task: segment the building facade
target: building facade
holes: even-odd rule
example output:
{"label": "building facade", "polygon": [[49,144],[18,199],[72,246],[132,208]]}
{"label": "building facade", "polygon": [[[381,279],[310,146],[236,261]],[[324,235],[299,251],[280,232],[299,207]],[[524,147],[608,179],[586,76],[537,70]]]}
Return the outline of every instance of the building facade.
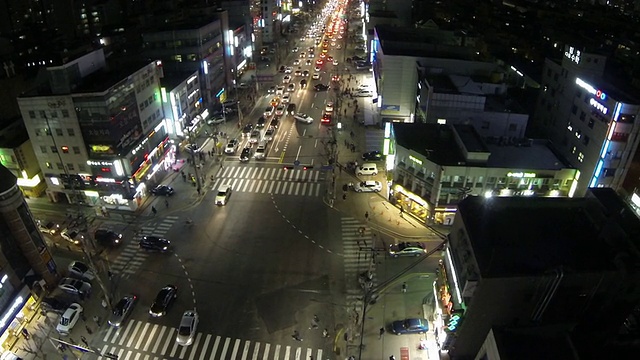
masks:
{"label": "building facade", "polygon": [[43,171],[49,199],[56,202],[82,203],[98,207],[115,208],[135,210],[148,193],[147,185],[153,183],[156,172],[167,169],[175,161],[175,147],[169,142],[169,128],[166,124],[160,94],[160,78],[162,74],[162,63],[156,61],[142,65],[138,64],[106,64],[102,50],[98,50],[59,66],[48,68],[50,82],[19,97],[18,102],[40,167]]}
{"label": "building facade", "polygon": [[497,142],[485,143],[472,125],[449,125],[393,123],[391,127],[390,148],[394,153],[387,156],[387,169],[392,169],[392,180],[390,200],[409,214],[423,222],[449,225],[453,222],[458,203],[469,196],[573,197],[580,173],[556,155],[545,141],[528,140],[522,143]]}
{"label": "building facade", "polygon": [[17,184],[25,196],[34,197],[39,197],[46,189],[46,185],[30,140],[22,120],[18,118],[6,127],[0,130],[0,164],[9,170],[17,179]]}
{"label": "building facade", "polygon": [[56,288],[59,278],[56,265],[18,186],[16,177],[4,166],[0,165],[0,320],[0,354],[11,348],[19,338],[21,330],[33,319],[38,315],[35,306],[38,299],[46,293],[46,289]]}
{"label": "building facade", "polygon": [[167,118],[167,124],[170,134],[175,134],[176,138],[184,139],[191,134],[198,134],[210,115],[210,111],[204,107],[202,99],[202,91],[200,87],[198,72],[195,71],[191,73],[175,73],[169,74],[161,80],[161,94],[163,110]]}
{"label": "building facade", "polygon": [[564,55],[560,61],[546,59],[542,80],[543,89],[537,103],[533,124],[545,134],[564,157],[583,174],[576,193],[583,195],[588,187],[611,187],[617,190],[622,185],[640,141],[640,98],[625,91],[607,81],[605,72],[606,56],[588,53],[574,47],[566,46]]}

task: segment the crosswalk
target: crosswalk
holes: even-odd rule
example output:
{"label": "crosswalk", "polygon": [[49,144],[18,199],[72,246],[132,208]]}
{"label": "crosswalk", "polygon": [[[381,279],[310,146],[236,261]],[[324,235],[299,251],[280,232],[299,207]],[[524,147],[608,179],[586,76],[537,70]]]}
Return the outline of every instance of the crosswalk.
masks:
{"label": "crosswalk", "polygon": [[321,189],[323,185],[324,175],[322,171],[314,170],[295,169],[287,170],[281,167],[260,167],[238,166],[228,166],[218,170],[215,176],[215,180],[211,190],[216,190],[221,184],[230,184],[235,192],[245,192],[269,194],[318,197],[322,194]]}
{"label": "crosswalk", "polygon": [[141,251],[139,247],[139,241],[142,236],[155,236],[164,237],[171,227],[179,218],[176,216],[166,216],[158,222],[150,223],[140,228],[141,229],[140,233],[134,236],[132,240],[124,245],[124,247],[119,255],[112,263],[111,268],[115,273],[125,277],[129,275],[135,274],[142,265],[149,255],[146,251]]}
{"label": "crosswalk", "polygon": [[[359,280],[359,275],[370,270],[373,276],[371,286],[374,287],[377,285],[377,278],[375,272],[375,263],[371,258],[372,234],[370,228],[353,217],[341,217],[341,229],[343,245],[344,270],[346,282],[346,299],[347,309],[358,311],[363,306],[362,298],[364,293],[363,288]],[[360,233],[360,228],[364,228],[364,233]]]}
{"label": "crosswalk", "polygon": [[[103,335],[103,345],[97,346],[103,356],[108,353],[117,355],[120,360],[157,360],[164,359],[211,360],[234,360],[238,359],[265,360],[294,360],[323,359],[323,349],[316,349],[307,347],[276,344],[265,342],[253,341],[201,333],[196,334],[193,344],[189,346],[179,346],[175,341],[177,330],[166,326],[135,320],[129,320],[126,326],[120,329],[109,328]],[[98,360],[108,360],[108,357],[100,356]]]}

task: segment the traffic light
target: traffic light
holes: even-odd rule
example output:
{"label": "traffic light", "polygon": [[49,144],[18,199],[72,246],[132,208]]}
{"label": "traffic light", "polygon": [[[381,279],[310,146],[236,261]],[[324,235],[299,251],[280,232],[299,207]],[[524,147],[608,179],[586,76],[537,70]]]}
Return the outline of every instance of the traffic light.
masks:
{"label": "traffic light", "polygon": [[294,169],[294,166],[290,165],[285,165],[284,168],[284,170],[290,170]]}

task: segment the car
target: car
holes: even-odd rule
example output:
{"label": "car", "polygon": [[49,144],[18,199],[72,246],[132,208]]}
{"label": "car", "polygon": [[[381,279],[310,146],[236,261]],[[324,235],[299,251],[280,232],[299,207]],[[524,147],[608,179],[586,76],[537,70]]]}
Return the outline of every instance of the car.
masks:
{"label": "car", "polygon": [[317,73],[321,71],[321,67],[319,66],[315,66],[314,71]]}
{"label": "car", "polygon": [[326,103],[325,107],[325,111],[328,113],[332,113],[334,110],[334,103],[330,101]]}
{"label": "car", "polygon": [[299,48],[298,47],[294,47],[292,50],[292,52],[298,52],[299,50]]}
{"label": "car", "polygon": [[52,235],[56,234],[59,230],[60,229],[60,225],[55,223],[51,221],[42,221],[38,220],[37,219],[36,224],[40,232],[43,233]]}
{"label": "car", "polygon": [[229,197],[230,197],[232,192],[232,188],[230,184],[222,184],[218,189],[215,197],[214,204],[224,206],[228,201]]}
{"label": "car", "polygon": [[273,94],[273,92],[274,94],[276,90],[276,86],[270,86],[267,91],[267,93]]}
{"label": "car", "polygon": [[425,245],[419,242],[402,242],[395,244],[389,244],[389,254],[391,257],[410,256],[420,256],[425,255],[427,251]]}
{"label": "car", "polygon": [[239,141],[236,139],[230,139],[227,144],[224,150],[224,153],[227,154],[235,154],[239,146]]}
{"label": "car", "polygon": [[270,126],[275,127],[273,128],[277,129],[279,125],[279,119],[277,118],[273,118],[270,123]]}
{"label": "car", "polygon": [[301,89],[305,89],[307,86],[307,81],[306,79],[302,79],[300,82],[300,85]]}
{"label": "car", "polygon": [[282,95],[284,92],[284,86],[277,86],[275,91],[276,95]]}
{"label": "car", "polygon": [[333,82],[337,82],[340,81],[340,76],[338,75],[333,75],[331,79]]}
{"label": "car", "polygon": [[188,310],[183,313],[178,330],[176,338],[177,343],[182,346],[187,346],[192,344],[196,333],[199,320],[198,313],[194,310]]}
{"label": "car", "polygon": [[150,307],[149,312],[150,316],[155,317],[160,317],[164,316],[169,308],[177,297],[177,287],[170,284],[165,286],[160,290],[156,296],[154,301]]}
{"label": "car", "polygon": [[121,326],[126,320],[126,318],[130,315],[137,300],[137,295],[129,294],[122,297],[113,307],[112,312],[108,321],[108,324],[112,326],[117,328]]}
{"label": "car", "polygon": [[317,61],[316,59],[316,65],[318,66],[322,66],[324,62],[322,59],[318,59]]}
{"label": "car", "polygon": [[251,148],[249,147],[245,147],[242,151],[239,157],[239,160],[242,162],[246,162],[250,160],[251,156]]}
{"label": "car", "polygon": [[304,113],[298,113],[294,115],[294,119],[301,122],[308,123],[308,124],[313,123],[313,118]]}
{"label": "car", "polygon": [[170,246],[170,241],[164,238],[156,236],[143,236],[139,243],[139,247],[143,249],[148,250],[164,252],[168,250]]}
{"label": "car", "polygon": [[95,273],[85,264],[79,261],[72,261],[68,266],[68,272],[69,276],[79,279],[88,281],[92,281],[95,277]]}
{"label": "car", "polygon": [[60,234],[62,238],[71,243],[75,245],[80,245],[81,242],[84,238],[84,236],[80,234],[80,231],[76,229],[64,229]]}
{"label": "car", "polygon": [[322,49],[322,53],[325,54],[329,51],[328,50],[326,47]]}
{"label": "car", "polygon": [[59,283],[58,288],[67,293],[83,297],[91,292],[91,285],[87,282],[77,279],[67,277],[62,279]]}
{"label": "car", "polygon": [[312,65],[312,60],[306,60],[305,63],[305,65],[309,66]]}
{"label": "car", "polygon": [[292,103],[290,103],[287,107],[286,113],[292,115],[294,115],[296,108],[296,104]]}
{"label": "car", "polygon": [[70,305],[67,301],[54,297],[46,297],[48,298],[43,298],[40,305],[40,309],[46,312],[52,312],[60,314],[63,314]]}
{"label": "car", "polygon": [[365,181],[363,182],[358,182],[353,185],[353,188],[355,192],[380,192],[382,189],[382,183],[378,181]]}
{"label": "car", "polygon": [[342,45],[341,44],[337,44],[336,48],[338,49],[342,49]]}
{"label": "car", "polygon": [[57,332],[61,335],[69,335],[71,330],[76,324],[80,318],[83,311],[83,307],[77,303],[72,303],[61,316],[59,321],[56,327]]}
{"label": "car", "polygon": [[221,115],[215,115],[217,116],[212,116],[212,117],[207,119],[207,124],[210,125],[214,125],[223,123],[226,121],[226,117]]}
{"label": "car", "polygon": [[263,116],[262,116],[257,120],[256,127],[257,128],[263,128],[265,126],[266,122],[266,118]]}
{"label": "car", "polygon": [[391,332],[397,335],[408,334],[425,334],[428,330],[428,321],[424,319],[416,318],[409,318],[407,319],[394,321],[391,325]]}
{"label": "car", "polygon": [[293,65],[296,66],[300,65],[300,63],[301,63],[299,59],[296,59],[293,61]]}
{"label": "car", "polygon": [[250,135],[249,139],[249,143],[252,144],[253,144],[257,143],[260,139],[260,131],[256,130],[254,130]]}
{"label": "car", "polygon": [[284,71],[285,74],[291,74],[293,70],[293,68],[289,66],[285,68]]}
{"label": "car", "polygon": [[275,97],[271,99],[270,100],[270,105],[274,107],[278,105],[280,102],[280,97]]}
{"label": "car", "polygon": [[366,59],[360,56],[354,55],[353,57],[346,59],[349,61],[354,61],[352,62],[361,61],[365,61]]}
{"label": "car", "polygon": [[318,84],[314,86],[314,90],[317,91],[326,91],[331,87],[328,85],[322,84]]}
{"label": "car", "polygon": [[299,55],[299,58],[304,58],[306,57],[306,53],[305,52],[301,52]]}
{"label": "car", "polygon": [[290,92],[296,91],[295,90],[295,84],[293,83],[289,84],[287,87],[287,91]]}
{"label": "car", "polygon": [[303,77],[309,77],[310,73],[308,70],[304,70],[302,74]]}
{"label": "car", "polygon": [[319,80],[320,78],[320,73],[317,72],[313,74],[312,77],[313,80]]}
{"label": "car", "polygon": [[314,53],[312,52],[311,51],[308,55],[308,58],[313,58],[314,57]]}
{"label": "car", "polygon": [[283,83],[285,84],[290,83],[291,79],[291,76],[289,75],[285,75],[283,78]]}
{"label": "car", "polygon": [[379,151],[369,151],[371,152],[366,152],[362,154],[362,159],[366,161],[375,161],[382,160],[383,156],[383,154]]}
{"label": "car", "polygon": [[332,114],[328,113],[324,112],[321,119],[321,124],[330,125],[331,123],[332,118]]}
{"label": "car", "polygon": [[154,188],[151,191],[152,194],[158,196],[162,195],[165,196],[169,196],[173,195],[175,191],[174,190],[171,186],[165,185],[159,185]]}
{"label": "car", "polygon": [[275,133],[275,128],[272,126],[270,126],[265,132],[263,138],[263,140],[268,141],[272,141]]}
{"label": "car", "polygon": [[336,66],[340,63],[338,61],[334,59],[332,62],[333,65]]}
{"label": "car", "polygon": [[247,123],[243,128],[242,132],[243,136],[248,136],[251,132],[253,129],[253,124],[251,123]]}
{"label": "car", "polygon": [[280,116],[284,115],[285,106],[283,103],[276,108],[275,113],[276,116]]}
{"label": "car", "polygon": [[270,117],[274,115],[275,110],[274,106],[270,106],[264,109],[263,116],[268,117]]}
{"label": "car", "polygon": [[185,149],[188,153],[193,154],[198,153],[200,150],[197,145],[198,144],[187,144],[185,147]]}
{"label": "car", "polygon": [[373,93],[371,91],[367,90],[360,90],[356,92],[351,96],[356,97],[372,97],[373,95]]}
{"label": "car", "polygon": [[302,72],[300,70],[296,70],[294,73],[294,76],[298,77],[302,76]]}

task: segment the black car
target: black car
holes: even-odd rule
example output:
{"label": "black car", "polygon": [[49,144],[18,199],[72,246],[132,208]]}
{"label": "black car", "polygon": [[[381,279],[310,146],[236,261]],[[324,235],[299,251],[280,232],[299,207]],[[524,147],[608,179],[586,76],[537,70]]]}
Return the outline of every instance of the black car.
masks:
{"label": "black car", "polygon": [[166,239],[155,236],[144,236],[139,243],[140,248],[148,250],[160,251],[163,252],[168,250],[170,245],[170,241]]}
{"label": "black car", "polygon": [[293,103],[289,103],[286,110],[287,112],[287,114],[294,115],[296,110],[296,105]]}
{"label": "black car", "polygon": [[40,306],[43,311],[48,312],[53,312],[61,314],[65,312],[65,310],[69,307],[70,303],[53,297],[43,298]]}
{"label": "black car", "polygon": [[249,135],[253,129],[253,124],[249,123],[245,125],[242,131],[242,134],[245,135]]}
{"label": "black car", "polygon": [[325,84],[318,84],[314,86],[314,90],[317,91],[326,91],[328,90],[330,86]]}
{"label": "black car", "polygon": [[350,60],[355,62],[359,61],[363,61],[366,60],[366,59],[360,56],[355,55],[349,59],[352,59]]}
{"label": "black car", "polygon": [[239,159],[241,162],[245,162],[250,160],[251,154],[251,148],[249,147],[245,147],[242,151],[239,157]]}
{"label": "black car", "polygon": [[307,87],[307,81],[306,79],[302,79],[300,82],[301,89],[302,87],[303,89]]}
{"label": "black car", "polygon": [[372,161],[377,161],[382,160],[383,156],[383,154],[379,151],[369,151],[371,152],[367,152],[363,153],[362,158],[363,160]]}
{"label": "black car", "polygon": [[175,190],[171,187],[166,185],[159,185],[157,186],[150,191],[154,195],[160,195],[169,196],[173,195],[174,191]]}
{"label": "black car", "polygon": [[94,237],[97,242],[98,243],[104,246],[116,246],[122,243],[122,234],[117,233],[113,231],[104,229],[99,229],[94,232]]}
{"label": "black car", "polygon": [[275,118],[273,118],[270,123],[270,126],[272,126],[277,129],[279,125],[279,119]]}
{"label": "black car", "polygon": [[264,116],[261,116],[257,121],[256,127],[259,128],[263,128],[265,126],[266,120]]}
{"label": "black car", "polygon": [[200,150],[197,145],[198,144],[188,144],[185,146],[185,150],[189,153],[198,153]]}
{"label": "black car", "polygon": [[154,317],[160,317],[165,315],[168,309],[177,297],[177,290],[176,286],[169,284],[162,288],[157,295],[149,310],[149,314]]}

